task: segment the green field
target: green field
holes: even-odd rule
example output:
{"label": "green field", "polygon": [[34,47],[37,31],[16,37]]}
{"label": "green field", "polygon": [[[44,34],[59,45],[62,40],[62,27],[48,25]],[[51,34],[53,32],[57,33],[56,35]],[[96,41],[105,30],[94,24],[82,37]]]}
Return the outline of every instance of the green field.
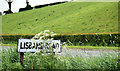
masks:
{"label": "green field", "polygon": [[63,34],[80,33],[84,33],[107,32],[118,32],[118,3],[116,2],[97,2],[98,3],[92,2],[94,3],[90,2],[88,3],[86,2],[68,2],[70,3],[65,3],[52,6],[50,6],[42,8],[31,10],[21,12],[12,14],[9,14],[2,16],[2,33],[5,34],[35,34],[47,29],[54,32],[58,34]]}

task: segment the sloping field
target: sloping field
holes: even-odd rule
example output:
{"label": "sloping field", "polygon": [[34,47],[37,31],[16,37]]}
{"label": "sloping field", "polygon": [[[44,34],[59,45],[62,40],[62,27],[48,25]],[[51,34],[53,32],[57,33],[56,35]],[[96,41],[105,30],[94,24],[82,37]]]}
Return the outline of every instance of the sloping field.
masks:
{"label": "sloping field", "polygon": [[111,3],[105,2],[106,3],[102,2],[92,3],[93,2],[86,3],[88,2],[68,2],[70,3],[65,3],[57,5],[44,7],[44,8],[35,9],[22,12],[11,14],[6,15],[2,16],[2,33],[5,34],[35,34],[40,32],[41,31],[45,30],[49,30],[54,32],[58,34],[63,34],[80,33],[91,33],[108,32],[118,32],[118,3],[116,2],[109,2]]}

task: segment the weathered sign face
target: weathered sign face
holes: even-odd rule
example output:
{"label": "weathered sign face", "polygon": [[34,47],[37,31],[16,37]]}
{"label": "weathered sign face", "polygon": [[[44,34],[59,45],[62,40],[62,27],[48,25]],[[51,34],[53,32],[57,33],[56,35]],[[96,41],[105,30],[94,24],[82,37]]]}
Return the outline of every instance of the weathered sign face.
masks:
{"label": "weathered sign face", "polygon": [[[46,51],[46,52],[61,52],[60,40],[52,40],[52,41],[48,41],[48,40],[31,40],[31,39],[20,39],[18,40],[18,46],[17,47],[19,48],[17,50],[18,50],[18,52],[36,52],[36,51],[40,51],[40,52]],[[52,49],[51,48],[52,48]],[[52,51],[51,51],[52,50]]]}

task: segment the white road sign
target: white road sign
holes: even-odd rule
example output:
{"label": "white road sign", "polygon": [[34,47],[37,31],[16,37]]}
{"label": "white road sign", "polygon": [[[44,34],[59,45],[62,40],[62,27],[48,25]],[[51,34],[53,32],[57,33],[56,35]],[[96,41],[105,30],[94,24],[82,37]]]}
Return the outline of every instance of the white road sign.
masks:
{"label": "white road sign", "polygon": [[[48,40],[32,40],[32,39],[20,39],[18,40],[17,50],[18,50],[18,52],[36,52],[37,51],[43,52],[46,51],[46,52],[61,52],[60,40],[52,40],[52,41],[48,41]],[[51,50],[53,50],[51,51]],[[52,49],[51,49],[52,48]]]}

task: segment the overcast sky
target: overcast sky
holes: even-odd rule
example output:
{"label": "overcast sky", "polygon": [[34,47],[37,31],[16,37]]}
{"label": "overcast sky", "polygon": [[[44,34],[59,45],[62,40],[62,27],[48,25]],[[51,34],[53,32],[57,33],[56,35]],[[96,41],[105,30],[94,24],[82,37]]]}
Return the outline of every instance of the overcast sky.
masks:
{"label": "overcast sky", "polygon": [[[14,12],[14,13],[19,11],[19,8],[23,8],[26,7],[26,0],[13,0],[11,8],[12,12]],[[70,1],[68,0],[28,0],[30,5],[33,7],[37,5],[41,5],[46,4],[57,2],[66,1]],[[5,0],[0,0],[0,12],[1,12],[5,11],[9,9],[8,4]]]}
{"label": "overcast sky", "polygon": [[[28,0],[30,5],[33,7],[37,5],[41,5],[46,4],[57,2],[66,1],[72,1],[70,0]],[[13,0],[11,10],[13,11],[11,12],[15,12],[14,13],[19,11],[19,8],[23,8],[26,7],[26,0]],[[5,11],[9,9],[8,4],[5,0],[0,0],[0,12],[1,12]],[[75,0],[73,1],[84,2],[106,2],[104,1],[113,2],[120,1],[120,0]]]}

